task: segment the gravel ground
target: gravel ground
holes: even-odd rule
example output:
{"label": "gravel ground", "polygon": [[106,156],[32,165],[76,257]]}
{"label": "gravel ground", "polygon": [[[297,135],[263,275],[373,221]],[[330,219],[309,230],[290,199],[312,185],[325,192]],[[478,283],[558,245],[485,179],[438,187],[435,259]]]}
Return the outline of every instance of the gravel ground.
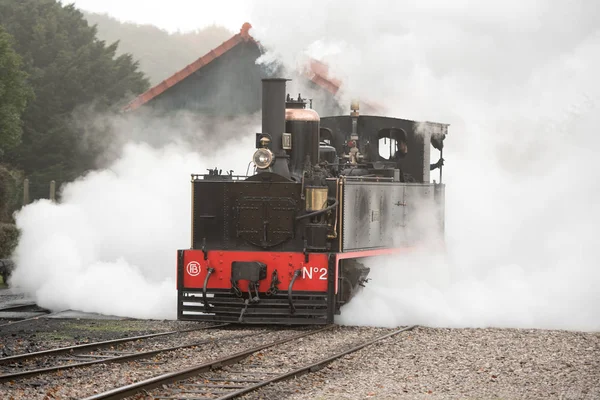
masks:
{"label": "gravel ground", "polygon": [[[140,363],[134,361],[118,364],[97,364],[88,367],[62,371],[22,380],[0,384],[0,399],[78,399],[152,377],[184,368],[240,351],[264,342],[279,339],[297,334],[295,330],[279,330],[255,328],[247,329],[214,329],[186,334],[186,338],[169,336],[170,343],[163,338],[160,348],[168,347],[211,339],[212,342],[193,347],[162,353]],[[136,346],[140,350],[156,350],[156,344],[154,339],[150,341],[144,341],[145,346]],[[252,337],[221,341],[224,338],[235,337],[253,332]],[[138,321],[118,321],[126,327],[128,322],[134,323]]]}
{"label": "gravel ground", "polygon": [[[253,376],[265,377],[269,373],[281,374],[295,369],[307,363],[314,362],[343,350],[348,349],[363,342],[370,337],[379,336],[394,330],[391,329],[379,329],[359,327],[338,327],[264,350],[249,357],[237,364],[225,367],[217,371],[203,374],[197,379],[192,379],[179,383],[203,384],[212,378],[236,379],[241,376],[237,374],[230,374],[229,371],[250,371]],[[151,396],[173,396],[170,390],[164,391],[152,391]],[[142,395],[135,399],[145,399]]]}
{"label": "gravel ground", "polygon": [[600,334],[557,331],[498,329],[438,329],[418,328],[366,348],[331,364],[319,372],[303,376],[292,381],[271,385],[255,393],[247,395],[244,399],[355,399],[359,398],[398,399],[550,399],[577,400],[600,399]]}
{"label": "gravel ground", "polygon": [[[243,398],[248,399],[355,399],[360,398],[409,399],[533,399],[589,400],[600,399],[600,333],[590,333],[538,330],[492,329],[443,329],[417,328],[355,353],[331,364],[320,371],[287,382],[271,385]],[[177,351],[156,358],[157,363],[144,365],[134,363],[98,365],[81,370],[67,371],[42,378],[32,378],[26,383],[0,385],[0,399],[69,399],[80,398],[120,385],[129,383],[235,352],[276,336],[295,335],[295,331],[287,330],[279,333],[271,332],[262,337],[213,344],[200,348]],[[20,352],[29,348],[42,349],[78,342],[94,341],[188,328],[196,324],[171,321],[103,321],[39,320],[12,327],[9,331],[0,328],[0,340],[6,352]],[[305,339],[302,345],[283,345],[274,353],[266,351],[244,362],[251,363],[268,356],[274,365],[284,369],[296,368],[369,337],[378,336],[390,330],[370,328],[338,327],[332,332]],[[218,337],[243,334],[245,329],[204,331],[202,337]],[[264,332],[260,327],[251,330]]]}
{"label": "gravel ground", "polygon": [[[53,319],[41,318],[36,320],[25,321],[0,327],[0,357],[5,357],[17,354],[34,352],[48,349],[106,340],[163,332],[189,329],[200,326],[205,326],[211,324],[199,324],[194,322],[131,320],[105,320]],[[0,320],[0,324],[9,322]]]}
{"label": "gravel ground", "polygon": [[[61,354],[53,356],[44,356],[0,365],[0,373],[5,374],[17,373],[25,371],[83,362],[96,361],[92,358],[85,359],[86,355],[95,356],[108,356],[112,357],[126,354],[127,353],[138,353],[166,349],[188,344],[197,344],[209,340],[223,337],[224,335],[214,335],[210,332],[203,330],[182,333],[149,338],[139,339],[94,350],[86,350],[70,354]],[[234,331],[226,335],[230,337],[234,337],[247,334],[248,332],[238,332]]]}

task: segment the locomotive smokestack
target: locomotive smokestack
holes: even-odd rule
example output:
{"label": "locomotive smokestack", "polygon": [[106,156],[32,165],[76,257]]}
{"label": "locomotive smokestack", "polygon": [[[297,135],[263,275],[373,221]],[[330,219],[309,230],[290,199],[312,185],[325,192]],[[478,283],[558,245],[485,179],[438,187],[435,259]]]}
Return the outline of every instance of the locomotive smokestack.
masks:
{"label": "locomotive smokestack", "polygon": [[271,148],[276,158],[272,171],[288,178],[290,177],[289,168],[287,162],[287,156],[282,148],[282,140],[286,127],[285,115],[286,111],[286,82],[290,79],[280,78],[262,79],[263,92],[262,93],[262,132],[270,135],[272,139],[271,142]]}
{"label": "locomotive smokestack", "polygon": [[277,78],[272,78],[268,79],[263,79],[262,110],[262,129],[263,133],[268,133],[272,138],[272,151],[278,156],[282,149],[282,133],[285,132],[285,111],[286,105],[285,101],[286,89],[286,81],[289,79]]}

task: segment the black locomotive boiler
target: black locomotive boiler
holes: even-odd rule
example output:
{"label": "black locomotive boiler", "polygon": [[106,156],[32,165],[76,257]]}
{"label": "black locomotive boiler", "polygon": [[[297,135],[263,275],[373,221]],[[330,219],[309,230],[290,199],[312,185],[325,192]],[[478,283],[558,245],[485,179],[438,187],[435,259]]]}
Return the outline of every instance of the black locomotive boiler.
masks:
{"label": "black locomotive boiler", "polygon": [[[420,122],[388,117],[359,115],[358,104],[353,103],[350,115],[321,118],[300,96],[295,100],[286,95],[286,79],[264,79],[262,97],[262,133],[256,134],[256,149],[253,156],[254,170],[250,176],[221,175],[216,169],[202,175],[192,175],[192,228],[191,249],[178,250],[177,269],[178,319],[242,323],[317,324],[333,323],[334,317],[368,277],[369,270],[361,261],[366,258],[410,250],[429,238],[432,230],[442,235],[444,230],[444,184],[431,181],[430,153],[433,148],[442,149],[448,128],[447,124]],[[428,217],[426,230],[421,220],[424,214]]]}

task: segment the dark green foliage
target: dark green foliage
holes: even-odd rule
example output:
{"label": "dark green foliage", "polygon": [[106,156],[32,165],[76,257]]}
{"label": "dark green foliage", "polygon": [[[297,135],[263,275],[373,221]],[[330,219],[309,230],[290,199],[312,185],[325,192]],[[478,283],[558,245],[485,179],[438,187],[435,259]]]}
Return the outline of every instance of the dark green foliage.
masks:
{"label": "dark green foliage", "polygon": [[19,232],[16,226],[12,224],[0,223],[0,259],[9,258],[12,254],[17,245],[19,237]]}
{"label": "dark green foliage", "polygon": [[12,47],[13,39],[0,25],[0,160],[4,152],[15,147],[21,141],[22,127],[21,116],[26,107],[27,101],[31,96],[32,92],[26,81],[27,74],[21,69],[22,60]]}
{"label": "dark green foliage", "polygon": [[122,23],[108,15],[83,12],[90,25],[96,25],[98,31],[97,37],[110,43],[119,40],[119,52],[125,52],[133,54],[140,61],[140,67],[149,78],[152,84],[157,84],[183,68],[233,36],[234,33],[221,26],[210,26],[194,32],[169,34],[168,32],[151,25],[141,25],[130,23]]}
{"label": "dark green foliage", "polygon": [[[108,45],[96,38],[96,29],[89,26],[82,13],[72,5],[65,6],[54,0],[0,0],[0,23],[15,39],[14,47],[23,59],[24,67],[35,93],[35,99],[29,103],[23,115],[24,126],[21,144],[6,155],[6,160],[23,171],[34,181],[47,182],[53,179],[59,183],[72,180],[88,169],[94,168],[96,155],[79,146],[82,134],[72,120],[73,111],[79,107],[90,107],[98,112],[117,109],[134,96],[148,89],[149,83],[129,54],[116,55],[117,43]],[[32,192],[32,199],[37,198],[36,193]]]}
{"label": "dark green foliage", "polygon": [[22,172],[10,169],[6,166],[0,165],[0,222],[13,222],[13,214],[19,207],[22,202],[23,180]]}

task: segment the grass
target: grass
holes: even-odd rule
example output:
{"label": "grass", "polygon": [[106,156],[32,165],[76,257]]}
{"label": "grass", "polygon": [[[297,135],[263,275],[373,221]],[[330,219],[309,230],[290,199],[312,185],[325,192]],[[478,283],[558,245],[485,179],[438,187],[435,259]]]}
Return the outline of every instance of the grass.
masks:
{"label": "grass", "polygon": [[37,331],[36,335],[39,340],[44,342],[49,341],[74,341],[75,339],[75,335],[72,335],[66,332],[41,332]]}

